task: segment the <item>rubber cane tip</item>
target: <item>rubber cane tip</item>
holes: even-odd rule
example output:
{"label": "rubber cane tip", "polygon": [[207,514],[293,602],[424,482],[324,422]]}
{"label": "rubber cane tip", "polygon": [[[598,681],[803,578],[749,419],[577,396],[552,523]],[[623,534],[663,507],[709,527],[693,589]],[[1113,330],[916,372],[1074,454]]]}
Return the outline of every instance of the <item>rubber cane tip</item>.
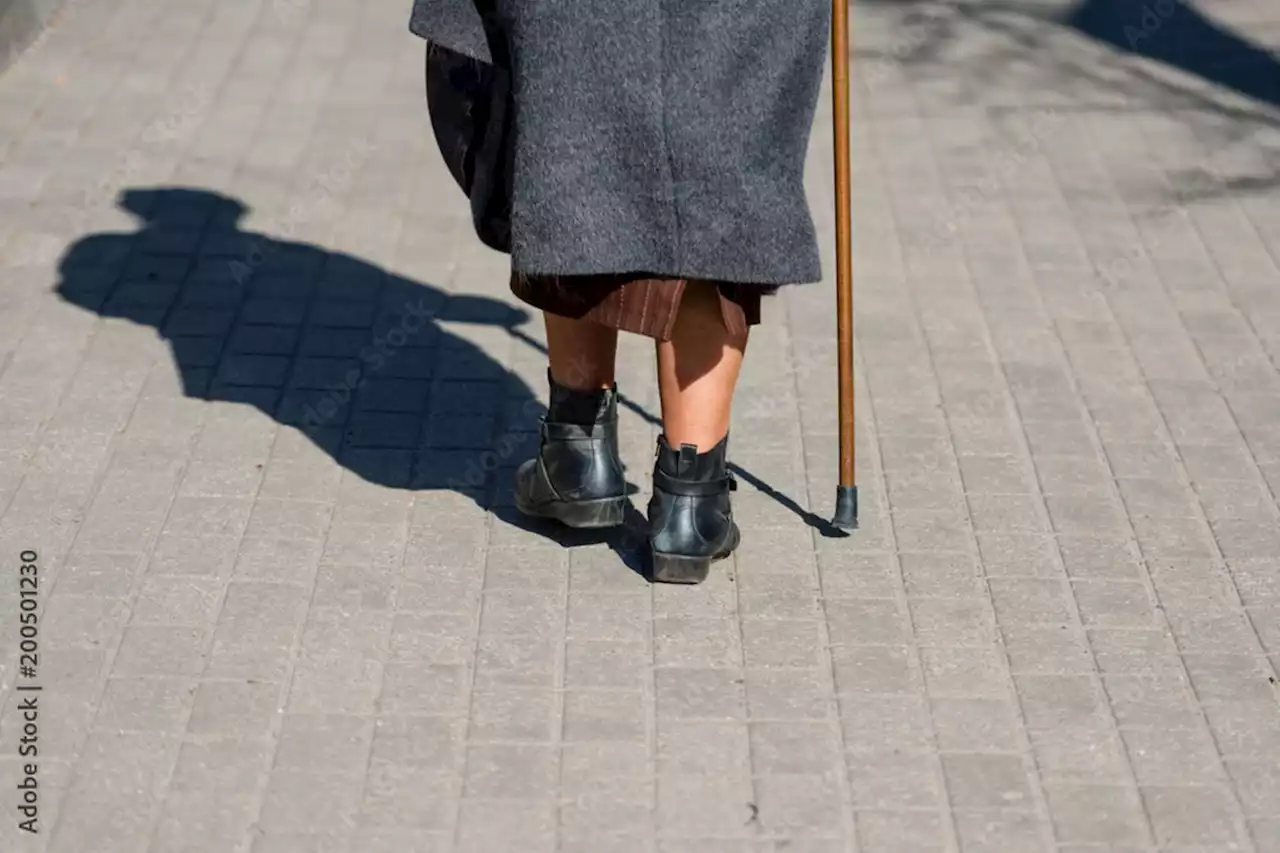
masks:
{"label": "rubber cane tip", "polygon": [[857,485],[853,486],[838,486],[835,513],[831,524],[836,528],[843,530],[852,530],[858,528],[858,508]]}

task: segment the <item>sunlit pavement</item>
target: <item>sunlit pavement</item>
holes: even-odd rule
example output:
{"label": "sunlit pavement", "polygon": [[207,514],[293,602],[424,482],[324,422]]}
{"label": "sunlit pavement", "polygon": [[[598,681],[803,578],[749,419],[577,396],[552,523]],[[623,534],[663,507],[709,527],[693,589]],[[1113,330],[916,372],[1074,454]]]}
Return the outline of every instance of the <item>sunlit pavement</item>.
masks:
{"label": "sunlit pavement", "polygon": [[[861,529],[848,539],[828,535],[837,477],[834,287],[810,285],[771,301],[749,351],[730,444],[745,545],[700,588],[650,587],[635,529],[595,541],[522,524],[510,509],[509,474],[531,448],[545,388],[541,324],[508,295],[504,258],[481,247],[431,136],[423,96],[423,44],[407,32],[409,4],[348,0],[70,0],[61,20],[0,77],[0,792],[0,848],[17,853],[462,853],[808,853],[1280,851],[1280,509],[1280,110],[1272,97],[1280,8],[1265,3],[1092,3],[855,3],[854,195]],[[648,344],[630,339],[621,358],[623,449],[643,513],[659,412]],[[829,92],[813,138],[809,183],[830,273],[833,247]]]}

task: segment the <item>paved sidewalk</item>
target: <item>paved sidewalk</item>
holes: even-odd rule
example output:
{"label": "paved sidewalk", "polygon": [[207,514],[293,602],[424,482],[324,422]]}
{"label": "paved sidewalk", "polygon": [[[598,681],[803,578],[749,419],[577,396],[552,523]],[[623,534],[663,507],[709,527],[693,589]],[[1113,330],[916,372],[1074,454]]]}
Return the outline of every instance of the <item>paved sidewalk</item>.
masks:
{"label": "paved sidewalk", "polygon": [[[1073,18],[1050,2],[858,3],[855,179],[861,529],[851,540],[824,536],[836,475],[833,289],[814,285],[773,301],[748,357],[732,438],[745,545],[701,588],[650,587],[636,571],[635,538],[559,542],[513,517],[505,483],[530,446],[544,391],[540,325],[508,297],[502,257],[480,248],[428,131],[420,43],[407,33],[408,0],[70,0],[64,18],[0,78],[0,714],[0,850],[60,853],[687,853],[1280,851],[1280,171],[1280,106],[1272,96],[1280,10],[1261,2],[1084,4]],[[649,349],[627,339],[622,364],[624,452],[643,508],[658,410]],[[37,551],[39,632],[35,677],[20,668],[21,562]],[[825,114],[814,135],[810,184],[826,247],[831,247],[830,126]],[[25,738],[35,737],[39,834],[20,832]]]}

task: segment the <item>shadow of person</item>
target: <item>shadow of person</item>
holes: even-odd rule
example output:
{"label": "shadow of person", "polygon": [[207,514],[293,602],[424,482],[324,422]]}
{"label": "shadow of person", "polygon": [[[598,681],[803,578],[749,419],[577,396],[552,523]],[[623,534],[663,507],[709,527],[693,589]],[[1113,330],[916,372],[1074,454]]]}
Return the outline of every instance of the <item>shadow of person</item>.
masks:
{"label": "shadow of person", "polygon": [[[279,423],[299,430],[354,475],[382,486],[423,491],[452,490],[466,495],[501,520],[568,546],[607,543],[632,571],[648,576],[644,517],[632,506],[622,529],[604,532],[574,531],[516,514],[511,491],[513,470],[536,451],[545,402],[520,378],[454,329],[480,327],[546,355],[544,346],[522,330],[529,313],[497,299],[453,293],[400,276],[348,254],[240,229],[248,207],[237,199],[199,188],[159,187],[125,189],[117,203],[142,223],[136,232],[89,234],[70,246],[60,260],[57,293],[66,301],[105,317],[119,317],[156,330],[169,345],[184,395],[194,398],[252,406]],[[822,521],[735,464],[734,471],[821,530]],[[619,402],[651,424],[661,421],[631,400]]]}
{"label": "shadow of person", "polygon": [[120,194],[118,204],[142,223],[137,232],[89,234],[69,247],[60,260],[57,293],[68,302],[107,317],[118,317],[156,329],[170,347],[183,392],[190,397],[252,406],[280,423],[300,430],[348,471],[373,484],[413,490],[449,489],[469,495],[487,510],[510,506],[510,470],[534,452],[545,405],[526,383],[488,355],[482,347],[449,329],[478,326],[499,329],[508,337],[531,319],[525,311],[495,299],[451,293],[392,273],[354,256],[239,229],[248,208],[239,200],[200,188],[131,188]]}
{"label": "shadow of person", "polygon": [[1271,53],[1215,23],[1196,9],[1191,0],[1082,0],[1065,15],[1062,23],[1084,35],[1126,52],[1162,63],[1270,106],[1280,106],[1280,64]]}

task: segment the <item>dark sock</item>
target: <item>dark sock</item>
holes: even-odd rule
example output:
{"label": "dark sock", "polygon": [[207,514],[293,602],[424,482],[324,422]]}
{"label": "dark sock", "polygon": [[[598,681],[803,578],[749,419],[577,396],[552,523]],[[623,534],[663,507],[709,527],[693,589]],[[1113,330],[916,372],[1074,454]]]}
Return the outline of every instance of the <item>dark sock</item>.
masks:
{"label": "dark sock", "polygon": [[591,391],[581,391],[567,388],[556,383],[548,371],[548,380],[551,388],[547,419],[551,422],[584,425],[591,425],[595,423],[607,401],[610,390],[598,389]]}

